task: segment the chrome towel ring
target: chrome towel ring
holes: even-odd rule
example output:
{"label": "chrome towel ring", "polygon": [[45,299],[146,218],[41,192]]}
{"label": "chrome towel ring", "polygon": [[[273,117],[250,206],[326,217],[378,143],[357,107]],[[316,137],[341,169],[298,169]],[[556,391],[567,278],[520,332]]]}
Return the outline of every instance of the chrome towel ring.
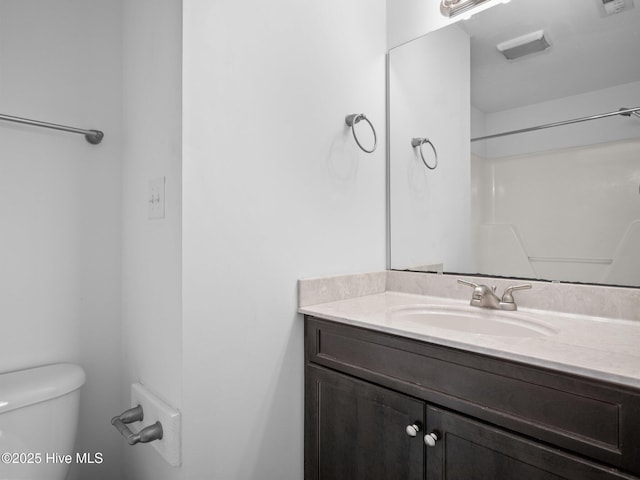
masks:
{"label": "chrome towel ring", "polygon": [[[420,155],[423,162],[425,166],[429,169],[434,170],[438,165],[438,155],[435,147],[431,141],[426,138],[418,137],[412,139],[411,144],[413,148],[419,148]],[[430,166],[425,159],[422,147],[426,143],[428,143],[432,149],[434,153],[435,162],[433,166]]]}
{"label": "chrome towel ring", "polygon": [[[351,128],[354,139],[361,150],[367,153],[371,153],[375,151],[377,144],[377,137],[376,132],[374,127],[367,117],[363,114],[350,114],[345,117],[345,123]],[[355,129],[355,125],[362,120],[366,121],[369,125],[373,133],[374,139],[374,145],[370,150],[365,148],[360,142],[356,134]]]}

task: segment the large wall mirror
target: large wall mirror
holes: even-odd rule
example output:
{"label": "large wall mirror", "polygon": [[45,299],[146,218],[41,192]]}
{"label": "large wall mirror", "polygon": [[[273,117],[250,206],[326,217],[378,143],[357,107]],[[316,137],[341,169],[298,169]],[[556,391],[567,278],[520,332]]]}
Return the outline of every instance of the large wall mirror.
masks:
{"label": "large wall mirror", "polygon": [[389,53],[389,211],[390,265],[392,269],[489,275],[570,282],[640,287],[640,0],[511,0],[392,49]]}

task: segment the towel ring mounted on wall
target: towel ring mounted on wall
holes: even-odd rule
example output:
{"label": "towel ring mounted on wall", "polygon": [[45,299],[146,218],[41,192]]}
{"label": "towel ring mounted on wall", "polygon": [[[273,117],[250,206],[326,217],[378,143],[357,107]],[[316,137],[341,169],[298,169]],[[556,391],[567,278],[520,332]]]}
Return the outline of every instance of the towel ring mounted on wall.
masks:
{"label": "towel ring mounted on wall", "polygon": [[[426,138],[418,137],[412,139],[411,144],[413,148],[419,148],[420,156],[424,164],[428,169],[433,170],[438,166],[438,155],[435,147],[431,141]],[[434,153],[435,162],[433,166],[429,165],[425,159],[422,146],[426,143],[429,144]]]}
{"label": "towel ring mounted on wall", "polygon": [[[375,151],[377,144],[377,137],[376,132],[374,127],[367,117],[363,114],[350,114],[345,117],[345,123],[351,128],[354,139],[361,150],[367,153],[371,153]],[[366,121],[369,125],[373,133],[374,139],[374,145],[370,150],[365,148],[360,142],[356,134],[355,129],[355,125],[362,120]]]}

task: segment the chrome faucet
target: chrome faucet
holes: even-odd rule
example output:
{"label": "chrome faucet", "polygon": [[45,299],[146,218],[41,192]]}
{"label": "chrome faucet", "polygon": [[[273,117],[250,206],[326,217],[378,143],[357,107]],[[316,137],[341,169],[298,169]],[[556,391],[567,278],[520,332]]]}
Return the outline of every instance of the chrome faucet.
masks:
{"label": "chrome faucet", "polygon": [[495,294],[496,286],[489,287],[460,279],[457,279],[458,283],[472,287],[474,288],[470,305],[482,308],[500,309],[514,312],[517,308],[512,292],[518,290],[533,288],[531,284],[526,284],[513,286],[506,288],[501,299]]}

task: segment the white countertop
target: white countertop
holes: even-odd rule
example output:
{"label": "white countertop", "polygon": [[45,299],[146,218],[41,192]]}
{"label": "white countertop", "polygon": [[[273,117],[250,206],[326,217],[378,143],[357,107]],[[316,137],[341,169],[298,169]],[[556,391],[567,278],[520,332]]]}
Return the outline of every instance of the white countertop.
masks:
{"label": "white countertop", "polygon": [[526,308],[519,308],[519,314],[548,325],[555,332],[548,335],[527,337],[487,335],[421,325],[417,322],[396,322],[389,311],[406,306],[427,304],[464,307],[469,305],[468,301],[439,297],[386,291],[368,295],[300,307],[298,312],[321,318],[436,344],[442,345],[576,374],[633,387],[640,388],[640,322],[583,315],[578,315]]}

